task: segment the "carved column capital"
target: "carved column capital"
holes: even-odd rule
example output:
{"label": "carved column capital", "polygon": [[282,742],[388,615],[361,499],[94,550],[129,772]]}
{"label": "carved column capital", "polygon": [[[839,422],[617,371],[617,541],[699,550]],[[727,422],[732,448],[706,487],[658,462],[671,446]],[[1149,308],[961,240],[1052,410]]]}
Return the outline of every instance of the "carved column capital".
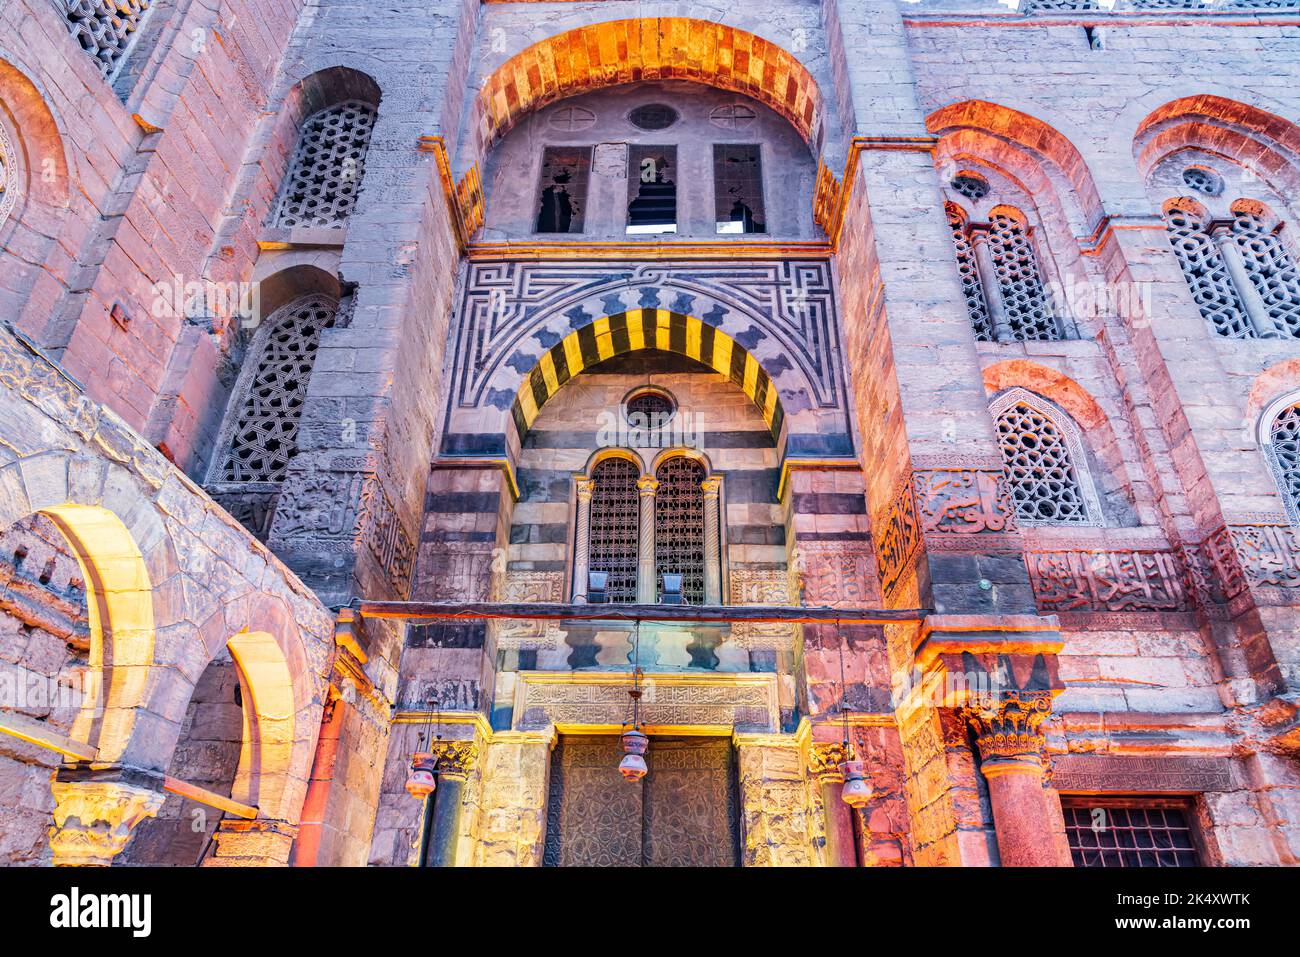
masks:
{"label": "carved column capital", "polygon": [[1051,713],[1052,691],[1009,691],[999,693],[974,696],[962,712],[975,733],[985,775],[1017,771],[1042,774],[1045,768],[1045,737],[1042,731],[1043,723]]}
{"label": "carved column capital", "polygon": [[434,757],[439,777],[446,776],[466,777],[474,768],[477,758],[477,747],[473,741],[435,741],[427,751]]}
{"label": "carved column capital", "polygon": [[823,742],[810,745],[808,756],[808,771],[823,784],[844,782],[841,766],[848,758],[848,750],[842,742]]}
{"label": "carved column capital", "polygon": [[577,495],[580,502],[589,502],[593,494],[595,483],[594,479],[586,477],[577,477],[575,481]]}
{"label": "carved column capital", "polygon": [[55,801],[54,826],[49,829],[54,866],[109,866],[113,858],[125,848],[135,825],[145,818],[155,816],[163,803],[164,795],[151,789],[115,782],[95,781],[53,782],[51,788]]}
{"label": "carved column capital", "polygon": [[715,498],[719,495],[721,483],[721,478],[711,477],[704,479],[701,485],[706,500],[710,498]]}
{"label": "carved column capital", "polygon": [[652,476],[647,475],[639,478],[636,484],[641,496],[644,497],[653,497],[656,495],[660,482]]}

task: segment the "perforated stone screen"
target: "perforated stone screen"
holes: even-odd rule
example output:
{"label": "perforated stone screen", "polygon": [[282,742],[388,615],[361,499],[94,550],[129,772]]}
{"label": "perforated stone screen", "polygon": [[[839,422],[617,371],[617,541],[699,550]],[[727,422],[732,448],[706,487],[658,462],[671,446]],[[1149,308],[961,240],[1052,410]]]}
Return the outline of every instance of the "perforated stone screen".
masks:
{"label": "perforated stone screen", "polygon": [[16,204],[18,190],[17,186],[18,172],[16,154],[3,126],[0,126],[0,226],[4,223]]}
{"label": "perforated stone screen", "polygon": [[1014,338],[1019,341],[1038,341],[1060,339],[1059,331],[1044,289],[1035,251],[1025,228],[1012,216],[998,213],[991,217],[989,243],[1007,316]]}
{"label": "perforated stone screen", "polygon": [[115,72],[152,4],[151,0],[55,0],[55,5],[65,16],[70,34],[92,58],[104,76],[109,77]]}
{"label": "perforated stone screen", "polygon": [[1293,405],[1279,414],[1272,424],[1270,432],[1274,464],[1281,491],[1289,500],[1289,511],[1295,513],[1300,512],[1300,406]]}
{"label": "perforated stone screen", "polygon": [[1079,477],[1065,437],[1058,425],[1047,415],[1023,402],[1019,402],[1002,412],[997,419],[997,431],[1011,493],[1020,519],[1028,524],[1091,523]]}
{"label": "perforated stone screen", "polygon": [[312,296],[295,301],[273,314],[268,321],[268,331],[256,355],[247,360],[256,363],[231,430],[229,442],[219,467],[212,475],[219,482],[281,482],[296,451],[296,439],[302,407],[322,332],[333,325],[339,303],[326,296]]}
{"label": "perforated stone screen", "polygon": [[993,332],[982,285],[973,250],[965,226],[965,220],[956,209],[950,206],[948,212],[949,223],[952,230],[955,255],[962,284],[962,288],[975,336],[977,341],[993,341]]}
{"label": "perforated stone screen", "polygon": [[305,226],[338,228],[342,226],[355,207],[361,187],[366,156],[376,116],[374,107],[360,101],[348,101],[317,112],[304,122],[296,152],[288,168],[273,223],[281,227]]}
{"label": "perforated stone screen", "polygon": [[1254,338],[1255,334],[1236,291],[1231,283],[1223,260],[1206,231],[1204,217],[1197,210],[1180,203],[1169,206],[1165,213],[1167,235],[1193,298],[1203,316],[1219,335],[1232,338]]}
{"label": "perforated stone screen", "polygon": [[1270,316],[1284,335],[1300,338],[1300,272],[1280,237],[1270,230],[1262,215],[1248,210],[1237,210],[1234,215],[1233,235],[1237,246],[1241,249],[1246,268]]}

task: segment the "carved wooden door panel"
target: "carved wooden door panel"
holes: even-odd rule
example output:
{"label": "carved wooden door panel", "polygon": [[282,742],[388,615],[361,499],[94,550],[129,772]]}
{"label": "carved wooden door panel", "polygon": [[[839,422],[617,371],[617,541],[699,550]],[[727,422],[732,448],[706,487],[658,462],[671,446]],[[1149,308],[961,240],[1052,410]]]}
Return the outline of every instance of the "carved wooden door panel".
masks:
{"label": "carved wooden door panel", "polygon": [[729,740],[712,738],[652,738],[649,755],[650,773],[641,783],[625,782],[617,771],[621,753],[618,736],[563,736],[557,745],[552,760],[546,841],[543,862],[546,866],[736,866],[739,860],[738,803],[733,751]]}

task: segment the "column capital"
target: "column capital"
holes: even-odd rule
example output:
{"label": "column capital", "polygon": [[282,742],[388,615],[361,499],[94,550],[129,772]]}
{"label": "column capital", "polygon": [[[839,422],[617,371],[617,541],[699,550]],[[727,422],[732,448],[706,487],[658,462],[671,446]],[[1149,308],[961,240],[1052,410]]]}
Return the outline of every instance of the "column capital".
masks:
{"label": "column capital", "polygon": [[593,493],[595,484],[595,480],[589,477],[583,476],[575,477],[576,492],[580,501],[589,501]]}
{"label": "column capital", "polygon": [[213,835],[216,846],[214,853],[202,860],[202,866],[287,866],[298,826],[282,820],[260,818],[252,820],[228,819],[222,820]]}
{"label": "column capital", "polygon": [[163,803],[164,795],[148,788],[112,781],[64,781],[51,782],[51,790],[55,801],[54,824],[49,830],[54,866],[109,866],[114,858],[126,847],[134,827],[143,819],[155,816]]}
{"label": "column capital", "polygon": [[808,756],[808,771],[822,784],[843,782],[843,773],[840,766],[848,759],[848,750],[842,742],[821,742],[810,745]]}
{"label": "column capital", "polygon": [[641,496],[646,497],[654,497],[660,484],[658,480],[652,476],[647,475],[639,478],[636,484]]}
{"label": "column capital", "polygon": [[436,762],[439,777],[446,776],[466,777],[474,768],[479,753],[474,741],[462,740],[437,741],[428,746],[428,753],[432,755]]}
{"label": "column capital", "polygon": [[1041,775],[1046,767],[1045,751],[1046,743],[1042,725],[1051,712],[1053,692],[1048,690],[1030,691],[1015,690],[972,696],[962,713],[975,733],[982,761],[981,769],[985,775],[1020,772]]}
{"label": "column capital", "polygon": [[700,484],[706,498],[719,496],[721,483],[721,479],[711,475]]}

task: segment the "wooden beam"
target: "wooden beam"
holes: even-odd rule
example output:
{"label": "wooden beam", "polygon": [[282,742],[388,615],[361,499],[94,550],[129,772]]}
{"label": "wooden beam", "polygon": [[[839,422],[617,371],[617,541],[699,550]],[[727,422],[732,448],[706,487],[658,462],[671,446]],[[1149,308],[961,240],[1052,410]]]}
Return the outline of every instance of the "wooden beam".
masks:
{"label": "wooden beam", "polygon": [[238,802],[201,787],[170,776],[164,776],[163,787],[168,792],[249,820],[257,818],[258,808]]}
{"label": "wooden beam", "polygon": [[473,619],[580,620],[706,623],[749,622],[887,624],[921,620],[932,612],[928,609],[891,609],[748,605],[712,606],[649,604],[576,604],[552,603],[375,601],[361,601],[355,604],[363,618],[406,620]]}
{"label": "wooden beam", "polygon": [[87,744],[76,741],[60,733],[47,724],[11,711],[0,710],[0,732],[78,760],[89,761],[95,758],[97,749]]}

